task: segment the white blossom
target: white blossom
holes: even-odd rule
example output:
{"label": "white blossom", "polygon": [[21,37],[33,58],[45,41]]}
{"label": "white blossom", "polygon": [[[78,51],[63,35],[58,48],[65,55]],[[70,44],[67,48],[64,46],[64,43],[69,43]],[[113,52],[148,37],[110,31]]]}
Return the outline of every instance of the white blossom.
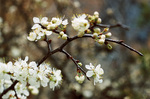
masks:
{"label": "white blossom", "polygon": [[[15,86],[15,90],[17,97],[21,99],[26,99],[28,95],[29,97],[29,92],[27,86],[29,85],[34,87],[35,92],[32,93],[38,93],[37,89],[41,86],[45,87],[49,85],[48,84],[52,87],[49,87],[53,89],[58,86],[59,86],[62,80],[61,71],[59,70],[53,69],[53,70],[51,69],[49,64],[43,63],[38,67],[36,62],[33,61],[28,63],[28,57],[24,57],[26,58],[23,60],[20,58],[13,63],[12,62],[4,63],[0,62],[0,92],[1,94],[4,90],[4,88],[6,89],[12,85],[13,83],[13,81],[17,80],[18,82]],[[8,93],[3,96],[3,98],[8,99],[16,99],[16,96],[14,95],[14,91],[9,91]]]}
{"label": "white blossom", "polygon": [[32,32],[30,32],[29,36],[26,38],[30,41],[35,41],[37,36],[36,33]]}
{"label": "white blossom", "polygon": [[63,25],[67,25],[68,24],[68,20],[67,19],[63,20],[62,18],[53,17],[51,21],[49,23],[47,27],[47,29],[52,30],[56,28],[57,27],[62,24]]}
{"label": "white blossom", "polygon": [[60,85],[62,80],[61,72],[62,71],[53,69],[52,74],[50,78],[50,82],[49,85],[51,89],[52,87],[53,91],[55,87]]}
{"label": "white blossom", "polygon": [[[52,31],[48,31],[47,29],[44,29],[48,27],[46,26],[51,22],[48,22],[48,18],[46,17],[42,17],[44,18],[40,19],[36,17],[34,17],[33,20],[34,24],[35,23],[32,27],[31,29],[34,31],[30,32],[28,37],[26,38],[30,41],[35,41],[42,40],[45,36],[46,34],[48,36],[52,34]],[[45,28],[41,27],[44,26]]]}
{"label": "white blossom", "polygon": [[102,81],[102,76],[104,73],[103,69],[102,69],[100,64],[96,66],[96,69],[95,66],[94,67],[90,62],[90,65],[85,65],[85,67],[90,71],[87,71],[86,76],[89,77],[93,77],[94,79],[94,85],[97,83],[102,83],[103,79]]}
{"label": "white blossom", "polygon": [[90,25],[88,21],[89,20],[84,19],[87,17],[84,13],[83,15],[78,16],[74,18],[73,17],[72,24],[73,28],[78,31],[81,32],[83,32],[88,29]]}

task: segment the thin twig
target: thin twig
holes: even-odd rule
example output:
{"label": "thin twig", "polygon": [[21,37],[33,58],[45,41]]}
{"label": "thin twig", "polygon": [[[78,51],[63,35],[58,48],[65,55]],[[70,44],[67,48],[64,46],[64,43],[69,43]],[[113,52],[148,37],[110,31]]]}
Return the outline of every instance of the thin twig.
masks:
{"label": "thin twig", "polygon": [[143,54],[130,46],[126,44],[121,40],[114,40],[106,38],[105,41],[112,42],[119,44],[131,50],[132,51],[133,51],[141,56],[143,56]]}
{"label": "thin twig", "polygon": [[87,78],[89,80],[90,80],[89,77],[86,76],[86,72],[84,70],[81,66],[80,67],[76,61],[77,60],[73,58],[69,53],[64,50],[61,50],[62,54],[63,53],[73,61],[77,68],[78,69],[82,71],[83,73]]}

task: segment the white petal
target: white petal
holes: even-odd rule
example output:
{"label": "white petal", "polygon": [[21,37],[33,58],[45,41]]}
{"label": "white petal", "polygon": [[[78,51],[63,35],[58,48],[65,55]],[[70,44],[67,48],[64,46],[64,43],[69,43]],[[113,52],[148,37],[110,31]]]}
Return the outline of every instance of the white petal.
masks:
{"label": "white petal", "polygon": [[79,17],[85,19],[86,17],[86,15],[84,14]]}
{"label": "white petal", "polygon": [[45,22],[49,19],[47,17],[43,17],[41,20],[41,22]]}
{"label": "white petal", "polygon": [[36,23],[40,23],[40,19],[37,17],[33,17],[33,22]]}
{"label": "white petal", "polygon": [[103,79],[101,79],[100,78],[99,83],[102,83],[103,81]]}
{"label": "white petal", "polygon": [[85,65],[86,68],[90,70],[90,68],[91,70],[90,65]]}
{"label": "white petal", "polygon": [[44,25],[48,25],[48,18],[47,17],[43,17],[41,20],[41,24]]}
{"label": "white petal", "polygon": [[52,31],[46,31],[46,34],[47,36],[52,34]]}
{"label": "white petal", "polygon": [[93,76],[94,72],[93,74],[93,71],[88,71],[86,74],[87,77],[89,77]]}
{"label": "white petal", "polygon": [[63,25],[67,25],[68,24],[68,20],[66,18],[62,23]]}
{"label": "white petal", "polygon": [[41,28],[42,27],[38,24],[34,24],[32,28],[31,29]]}

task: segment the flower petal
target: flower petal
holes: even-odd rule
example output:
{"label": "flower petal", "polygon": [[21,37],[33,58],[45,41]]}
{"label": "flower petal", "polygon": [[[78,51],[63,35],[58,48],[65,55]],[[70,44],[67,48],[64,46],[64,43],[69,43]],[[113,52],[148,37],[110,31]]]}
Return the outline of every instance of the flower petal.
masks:
{"label": "flower petal", "polygon": [[31,29],[41,28],[42,27],[38,24],[34,24],[32,28]]}
{"label": "flower petal", "polygon": [[33,17],[33,22],[36,23],[40,23],[40,19],[37,17]]}
{"label": "flower petal", "polygon": [[66,18],[62,23],[63,25],[67,25],[68,24],[68,20]]}
{"label": "flower petal", "polygon": [[88,71],[86,74],[87,77],[89,77],[93,76],[94,72],[93,74],[93,71]]}
{"label": "flower petal", "polygon": [[86,65],[84,66],[88,69],[92,69],[90,67],[90,65]]}
{"label": "flower petal", "polygon": [[52,31],[46,31],[46,34],[47,36],[52,34]]}

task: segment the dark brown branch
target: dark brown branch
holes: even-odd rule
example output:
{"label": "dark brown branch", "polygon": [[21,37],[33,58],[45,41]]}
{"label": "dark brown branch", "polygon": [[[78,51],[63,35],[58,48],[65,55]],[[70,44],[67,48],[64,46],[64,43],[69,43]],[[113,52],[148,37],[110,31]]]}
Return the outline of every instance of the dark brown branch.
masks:
{"label": "dark brown branch", "polygon": [[130,46],[126,44],[121,40],[114,40],[106,38],[105,41],[112,42],[119,44],[131,50],[132,51],[133,51],[141,56],[143,56],[143,54]]}
{"label": "dark brown branch", "polygon": [[8,92],[10,90],[14,90],[15,85],[19,82],[17,81],[18,80],[14,81],[12,85],[2,92],[0,96],[0,99],[2,99],[2,96]]}
{"label": "dark brown branch", "polygon": [[77,60],[73,58],[69,53],[64,50],[61,50],[62,54],[63,53],[73,61],[77,68],[78,69],[82,71],[85,76],[86,76],[88,80],[90,80],[86,75],[86,73],[82,67],[78,65],[77,61],[75,61]]}

